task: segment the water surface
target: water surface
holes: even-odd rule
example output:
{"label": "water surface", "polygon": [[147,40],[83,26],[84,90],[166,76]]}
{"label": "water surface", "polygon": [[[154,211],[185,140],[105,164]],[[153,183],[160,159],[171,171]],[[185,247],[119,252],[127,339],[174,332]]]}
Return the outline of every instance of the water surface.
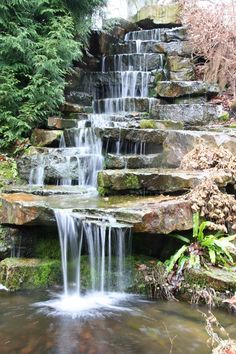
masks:
{"label": "water surface", "polygon": [[[84,309],[83,315],[73,316],[73,313],[63,313],[63,305],[60,309],[61,298],[55,299],[55,295],[48,292],[33,292],[12,294],[0,292],[0,354],[7,354],[128,354],[169,354],[171,349],[171,342],[173,341],[172,354],[182,354],[186,353],[199,354],[207,354],[212,353],[206,344],[208,338],[204,328],[205,323],[197,309],[187,304],[174,302],[148,302],[134,296],[123,296],[98,305],[96,309]],[[224,312],[214,311],[214,313],[232,337],[236,339],[235,317]],[[58,309],[54,304],[58,301]],[[99,296],[96,300],[99,304]],[[50,308],[50,302],[54,303]]]}

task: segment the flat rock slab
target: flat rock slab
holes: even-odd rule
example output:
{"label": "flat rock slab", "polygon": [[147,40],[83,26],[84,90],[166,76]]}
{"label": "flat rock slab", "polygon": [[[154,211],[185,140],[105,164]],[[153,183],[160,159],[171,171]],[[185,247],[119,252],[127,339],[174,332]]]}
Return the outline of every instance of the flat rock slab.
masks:
{"label": "flat rock slab", "polygon": [[226,173],[223,171],[187,171],[172,169],[174,170],[158,169],[141,169],[131,170],[125,169],[127,170],[105,170],[98,173],[98,188],[101,194],[106,195],[121,193],[125,194],[130,193],[148,193],[152,194],[165,193],[182,193],[193,188],[207,178],[210,178],[217,181],[223,186],[232,181],[232,177],[230,173]]}
{"label": "flat rock slab", "polygon": [[169,120],[171,119],[177,122],[182,122],[186,126],[190,125],[191,126],[204,125],[214,121],[218,118],[219,112],[217,106],[212,104],[194,104],[190,103],[188,104],[171,104],[159,105],[153,106],[150,112],[151,117],[163,120]]}
{"label": "flat rock slab", "polygon": [[201,81],[159,81],[156,86],[156,90],[157,96],[161,97],[170,98],[174,98],[189,95],[204,95],[215,96],[219,93],[219,89],[218,85],[209,84],[205,82]]}
{"label": "flat rock slab", "polygon": [[[48,196],[53,195],[51,196],[62,195],[79,195],[88,194],[88,188],[84,188],[79,186],[62,186],[53,185],[41,186],[32,186],[28,185],[22,186],[16,186],[12,185],[14,186],[9,186],[4,188],[2,191],[5,194],[11,194],[22,193],[31,194],[37,196]],[[94,191],[95,194],[96,189],[91,187],[91,192]]]}
{"label": "flat rock slab", "polygon": [[44,288],[61,283],[61,265],[59,261],[55,260],[28,259],[20,258],[7,258],[0,262],[0,283],[4,285],[8,290],[12,291],[30,289],[40,288]]}
{"label": "flat rock slab", "polygon": [[130,224],[134,232],[146,233],[144,232],[167,234],[174,231],[188,230],[192,228],[192,213],[190,203],[182,198],[169,197],[165,196],[149,197],[128,197],[124,196],[120,197],[102,198],[97,197],[91,198],[83,198],[80,196],[63,196],[58,197],[54,196],[46,197],[30,195],[22,193],[8,195],[6,194],[1,194],[2,211],[0,215],[0,223],[7,225],[40,225],[55,225],[54,208],[61,208],[67,211],[78,213],[82,216],[88,217],[92,217],[96,219],[107,218],[111,216],[115,217],[118,221]]}

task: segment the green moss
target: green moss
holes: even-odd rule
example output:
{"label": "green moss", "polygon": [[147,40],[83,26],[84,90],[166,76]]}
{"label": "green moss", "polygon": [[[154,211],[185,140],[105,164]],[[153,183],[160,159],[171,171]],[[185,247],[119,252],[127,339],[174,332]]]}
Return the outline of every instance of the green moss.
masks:
{"label": "green moss", "polygon": [[101,172],[99,172],[98,175],[97,179],[98,185],[98,192],[100,196],[104,196],[107,195],[108,189],[106,186],[104,178],[104,174]]}
{"label": "green moss", "polygon": [[229,112],[223,111],[225,112],[223,112],[218,116],[218,120],[225,122],[229,120],[230,118]]}
{"label": "green moss", "polygon": [[139,189],[140,187],[139,179],[138,176],[134,175],[127,175],[125,179],[125,184],[128,189]]}
{"label": "green moss", "polygon": [[217,291],[236,291],[236,278],[235,273],[230,271],[215,267],[210,267],[210,269],[208,270],[204,268],[198,269],[189,269],[185,271],[184,276],[185,281],[189,284],[196,286],[200,288],[206,288],[204,287],[212,288]]}
{"label": "green moss", "polygon": [[144,119],[145,120],[141,120],[140,123],[140,128],[143,129],[155,129],[157,126],[156,121],[151,119],[150,120]]}
{"label": "green moss", "polygon": [[1,188],[7,184],[10,182],[8,181],[13,181],[17,180],[18,174],[17,169],[17,165],[14,159],[8,158],[4,161],[1,161],[0,164],[0,188]]}
{"label": "green moss", "polygon": [[61,265],[59,261],[55,260],[24,259],[14,258],[8,258],[0,262],[0,282],[5,286],[11,291],[27,289],[45,288],[56,284],[61,283]]}
{"label": "green moss", "polygon": [[230,125],[230,128],[236,128],[236,123],[234,123]]}
{"label": "green moss", "polygon": [[36,258],[45,259],[49,259],[60,260],[61,256],[59,240],[55,238],[45,238],[37,240],[36,244],[35,253]]}

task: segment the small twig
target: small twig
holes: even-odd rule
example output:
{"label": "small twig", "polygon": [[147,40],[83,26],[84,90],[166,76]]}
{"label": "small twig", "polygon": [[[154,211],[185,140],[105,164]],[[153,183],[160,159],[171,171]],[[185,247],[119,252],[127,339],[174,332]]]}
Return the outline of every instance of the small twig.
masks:
{"label": "small twig", "polygon": [[173,337],[171,337],[167,327],[165,323],[163,321],[162,325],[163,323],[163,327],[164,327],[169,339],[170,343],[170,349],[169,354],[172,354],[173,349],[173,345],[175,340],[177,337],[177,335],[176,335]]}

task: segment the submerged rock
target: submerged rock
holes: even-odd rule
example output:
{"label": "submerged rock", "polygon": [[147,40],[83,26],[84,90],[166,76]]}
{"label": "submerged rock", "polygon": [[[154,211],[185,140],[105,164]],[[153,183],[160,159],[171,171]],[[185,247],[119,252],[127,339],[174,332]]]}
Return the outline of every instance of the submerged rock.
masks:
{"label": "submerged rock", "polygon": [[50,286],[55,285],[61,282],[61,266],[59,261],[55,260],[25,259],[27,258],[8,258],[0,262],[0,283],[4,285],[8,289],[12,291],[28,289],[45,288]]}

